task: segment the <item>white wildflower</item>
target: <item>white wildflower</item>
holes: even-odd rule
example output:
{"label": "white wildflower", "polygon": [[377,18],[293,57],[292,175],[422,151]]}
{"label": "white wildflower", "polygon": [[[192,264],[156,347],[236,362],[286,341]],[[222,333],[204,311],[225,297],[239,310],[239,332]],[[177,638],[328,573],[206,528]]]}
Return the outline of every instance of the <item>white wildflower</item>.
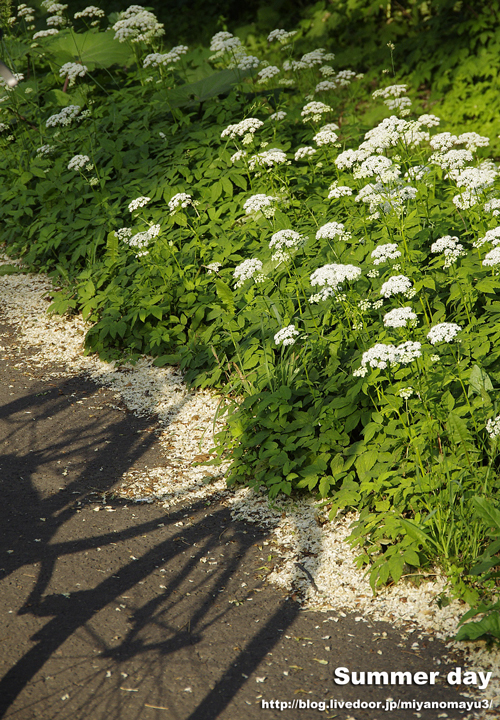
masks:
{"label": "white wildflower", "polygon": [[239,150],[233,154],[230,159],[231,163],[233,164],[247,156],[247,152],[243,150]]}
{"label": "white wildflower", "polygon": [[275,41],[273,40],[278,40],[281,44],[285,44],[294,37],[297,31],[286,31],[283,29],[275,29],[269,34],[267,39],[269,43]]}
{"label": "white wildflower", "polygon": [[52,153],[56,150],[55,146],[52,146],[48,144],[45,144],[41,146],[36,150],[37,155],[48,155]]}
{"label": "white wildflower", "polygon": [[398,244],[390,244],[392,243],[378,246],[372,251],[371,256],[375,266],[386,262],[390,259],[395,259],[401,256],[401,253],[398,248]]}
{"label": "white wildflower", "polygon": [[302,117],[304,122],[307,122],[311,120],[315,122],[319,122],[322,118],[322,115],[332,111],[331,107],[323,103],[314,101],[309,103],[304,106],[301,112]]}
{"label": "white wildflower", "polygon": [[214,273],[218,273],[218,272],[222,266],[221,262],[214,261],[216,262],[209,263],[206,267],[208,276],[209,275]]}
{"label": "white wildflower", "polygon": [[485,147],[489,145],[490,141],[488,137],[481,136],[475,132],[467,132],[459,135],[457,139],[457,144],[465,144],[467,150],[474,152],[478,147]]}
{"label": "white wildflower", "polygon": [[259,166],[262,167],[271,167],[287,162],[287,155],[281,150],[274,148],[255,155],[251,156],[249,160],[249,165],[250,169],[254,169]]}
{"label": "white wildflower", "polygon": [[243,206],[246,214],[250,214],[262,211],[262,212],[272,210],[274,211],[273,204],[279,199],[274,196],[268,196],[264,194],[256,194],[246,200]]}
{"label": "white wildflower", "polygon": [[59,125],[64,126],[69,126],[74,119],[79,115],[81,109],[80,106],[74,105],[69,105],[63,108],[62,108],[60,112],[56,114],[49,117],[46,121],[46,127],[54,127]]}
{"label": "white wildflower", "polygon": [[462,328],[458,324],[452,323],[441,323],[431,328],[427,336],[430,343],[434,345],[440,342],[451,342]]}
{"label": "white wildflower", "polygon": [[411,307],[403,307],[394,309],[384,315],[383,322],[385,327],[399,328],[408,326],[412,327],[416,324],[417,316],[414,312]]}
{"label": "white wildflower", "polygon": [[332,91],[337,88],[337,83],[333,80],[324,80],[316,85],[314,92],[316,93]]}
{"label": "white wildflower", "polygon": [[86,75],[88,68],[84,65],[78,63],[68,62],[61,66],[59,70],[59,75],[62,77],[68,76],[69,80],[69,85],[70,87],[74,85],[77,77],[83,77]]}
{"label": "white wildflower", "polygon": [[329,190],[328,199],[337,199],[341,197],[348,196],[352,196],[353,192],[352,188],[345,186],[339,186],[337,180],[330,186]]}
{"label": "white wildflower", "polygon": [[284,111],[277,111],[269,116],[269,120],[274,121],[280,121],[284,119],[286,117],[287,113]]}
{"label": "white wildflower", "polygon": [[426,127],[434,127],[440,125],[440,118],[434,115],[430,114],[424,114],[418,117],[418,123]]}
{"label": "white wildflower", "polygon": [[88,6],[82,11],[74,13],[74,19],[96,17],[101,18],[105,17],[105,11],[95,6]]}
{"label": "white wildflower", "polygon": [[260,84],[264,83],[271,79],[280,73],[280,69],[275,66],[268,66],[259,71],[257,75],[258,79],[257,82]]}
{"label": "white wildflower", "polygon": [[283,328],[274,335],[274,341],[277,346],[281,345],[286,346],[294,344],[296,339],[300,334],[293,324]]}
{"label": "white wildflower", "polygon": [[307,240],[307,236],[302,235],[295,231],[290,229],[285,229],[277,232],[272,235],[269,245],[270,249],[280,250],[284,247],[289,249],[294,248],[294,249],[303,247]]}
{"label": "white wildflower", "polygon": [[404,176],[409,178],[415,180],[419,181],[425,178],[426,176],[431,170],[428,166],[422,165],[417,165],[409,168]]}
{"label": "white wildflower", "polygon": [[495,198],[490,200],[484,204],[484,211],[490,213],[494,216],[500,215],[500,199]]}
{"label": "white wildflower", "polygon": [[500,246],[498,246],[489,252],[488,252],[482,262],[482,266],[496,266],[500,264]]}
{"label": "white wildflower", "polygon": [[414,390],[411,386],[406,388],[401,388],[398,393],[399,396],[405,400],[407,400],[414,394]]}
{"label": "white wildflower", "polygon": [[138,5],[133,5],[119,15],[119,20],[112,27],[115,33],[114,38],[121,42],[125,42],[140,43],[138,42],[151,43],[154,39],[164,35],[164,25],[159,23],[154,14]]}
{"label": "white wildflower", "polygon": [[232,34],[226,31],[222,31],[217,33],[212,37],[210,45],[210,50],[216,53],[216,57],[220,57],[227,52],[233,51],[233,52],[241,47],[241,40]]}
{"label": "white wildflower", "polygon": [[304,146],[306,147],[302,147],[297,150],[294,157],[295,161],[297,161],[307,157],[309,157],[316,153],[316,149],[308,146]]}
{"label": "white wildflower", "polygon": [[334,123],[330,123],[330,124],[323,126],[317,134],[312,139],[318,144],[316,145],[321,146],[335,143],[338,139],[338,135],[333,130],[338,130],[338,126]]}
{"label": "white wildflower", "polygon": [[490,437],[490,439],[494,440],[500,436],[500,414],[493,419],[488,419],[486,424],[486,428],[487,432]]}
{"label": "white wildflower", "polygon": [[87,164],[90,160],[89,156],[85,155],[78,154],[73,157],[70,161],[68,165],[68,170],[74,170],[78,171],[83,169]]}
{"label": "white wildflower", "polygon": [[132,212],[137,209],[143,207],[149,202],[150,202],[151,198],[143,196],[141,196],[130,202],[128,206],[128,211]]}
{"label": "white wildflower", "polygon": [[473,247],[478,248],[482,247],[485,243],[489,242],[496,246],[500,240],[500,226],[496,227],[487,231],[484,237],[479,238],[473,242]]}
{"label": "white wildflower", "polygon": [[347,281],[356,281],[361,275],[361,268],[352,265],[332,264],[328,264],[318,269],[311,274],[310,279],[312,287],[317,285],[323,288],[322,292],[319,295],[322,300],[335,294],[342,286]]}
{"label": "white wildflower", "polygon": [[458,237],[448,235],[440,238],[431,245],[431,252],[435,254],[443,252],[445,256],[445,260],[444,267],[447,268],[454,264],[458,258],[466,254],[463,245],[458,242]]}
{"label": "white wildflower", "polygon": [[43,30],[39,31],[34,34],[32,38],[34,40],[41,38],[57,35],[59,32],[59,30],[55,28],[49,28],[51,29]]}
{"label": "white wildflower", "polygon": [[192,196],[186,193],[178,193],[174,195],[168,203],[169,208],[171,213],[174,213],[177,208],[186,208],[188,205],[193,204],[192,200]]}
{"label": "white wildflower", "polygon": [[391,276],[381,287],[380,293],[383,297],[388,298],[397,294],[405,294],[412,289],[412,284],[409,278],[403,275]]}
{"label": "white wildflower", "polygon": [[260,260],[253,258],[244,261],[234,269],[233,277],[237,280],[235,287],[238,288],[242,286],[246,280],[251,278],[262,270],[263,265]]}
{"label": "white wildflower", "polygon": [[257,118],[247,118],[238,123],[230,125],[222,131],[221,136],[222,138],[227,137],[234,139],[237,137],[241,137],[250,133],[253,134],[265,123]]}
{"label": "white wildflower", "polygon": [[332,240],[336,238],[340,240],[349,240],[351,237],[351,233],[346,231],[345,231],[343,223],[334,222],[330,222],[320,227],[316,233],[316,239],[330,239]]}

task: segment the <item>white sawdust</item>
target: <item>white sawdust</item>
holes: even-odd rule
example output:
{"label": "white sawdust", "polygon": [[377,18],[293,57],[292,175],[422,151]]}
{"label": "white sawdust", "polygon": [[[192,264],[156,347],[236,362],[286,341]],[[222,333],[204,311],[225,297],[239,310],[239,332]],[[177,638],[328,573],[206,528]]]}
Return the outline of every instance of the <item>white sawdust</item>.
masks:
{"label": "white sawdust", "polygon": [[[157,416],[160,429],[158,434],[167,466],[125,473],[115,488],[115,493],[137,501],[158,501],[165,507],[196,500],[221,501],[232,507],[233,518],[255,523],[269,531],[269,543],[266,549],[275,564],[267,579],[286,590],[294,589],[308,609],[357,612],[360,622],[366,618],[388,622],[400,628],[418,628],[448,642],[448,648],[464,651],[469,668],[492,671],[493,675],[487,690],[482,692],[481,699],[492,699],[494,708],[500,705],[500,652],[487,650],[484,642],[455,643],[450,640],[466,607],[455,600],[445,607],[439,607],[436,600],[445,589],[445,578],[438,573],[418,587],[402,581],[396,586],[384,589],[374,597],[365,573],[356,566],[356,554],[346,540],[356,516],[352,514],[329,523],[318,504],[311,499],[294,502],[286,500],[270,504],[267,498],[249,489],[227,489],[224,478],[225,466],[218,466],[216,472],[206,466],[197,467],[195,463],[208,459],[208,453],[213,444],[213,431],[221,426],[220,421],[214,422],[220,399],[212,393],[188,391],[177,368],[155,368],[152,358],[144,357],[135,365],[117,366],[83,354],[83,338],[89,326],[80,316],[62,317],[47,314],[48,298],[54,289],[47,275],[15,274],[0,276],[1,305],[5,319],[19,328],[22,344],[36,350],[29,360],[29,367],[43,367],[56,359],[65,369],[57,372],[60,376],[82,372],[99,384],[111,388],[116,399],[140,416]],[[19,264],[10,258],[0,255],[0,264]],[[309,571],[315,582],[315,589],[303,568]],[[487,712],[473,717],[493,717]]]}

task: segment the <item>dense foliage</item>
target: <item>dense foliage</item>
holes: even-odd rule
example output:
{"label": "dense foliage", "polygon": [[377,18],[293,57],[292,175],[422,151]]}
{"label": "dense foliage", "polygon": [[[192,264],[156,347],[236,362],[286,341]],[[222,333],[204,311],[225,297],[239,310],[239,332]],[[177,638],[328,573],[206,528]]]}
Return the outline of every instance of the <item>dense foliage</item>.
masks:
{"label": "dense foliage", "polygon": [[[338,69],[333,53],[301,46],[304,34],[275,29],[265,41],[249,38],[251,52],[229,31],[213,36],[210,47],[161,49],[162,25],[140,5],[106,18],[100,8],[88,8],[69,20],[62,5],[44,0],[48,29],[37,30],[35,11],[20,5],[2,46],[20,75],[18,86],[0,88],[1,206],[2,237],[9,251],[21,255],[28,266],[55,274],[61,286],[51,306],[55,312],[80,312],[93,323],[86,339],[87,349],[110,359],[155,354],[157,364],[180,364],[192,386],[221,388],[227,397],[225,430],[218,436],[213,461],[231,455],[229,480],[266,488],[271,497],[307,490],[324,499],[332,514],[355,507],[361,514],[351,537],[360,547],[360,562],[370,564],[373,586],[408,575],[438,560],[465,598],[478,598],[470,571],[484,548],[485,510],[497,496],[500,417],[496,397],[500,376],[499,324],[500,206],[498,167],[489,159],[490,141],[474,127],[443,127],[410,87],[381,73],[378,84],[355,69]],[[384,51],[389,65],[396,49],[390,42]],[[492,592],[496,580],[489,575],[482,586]]]}

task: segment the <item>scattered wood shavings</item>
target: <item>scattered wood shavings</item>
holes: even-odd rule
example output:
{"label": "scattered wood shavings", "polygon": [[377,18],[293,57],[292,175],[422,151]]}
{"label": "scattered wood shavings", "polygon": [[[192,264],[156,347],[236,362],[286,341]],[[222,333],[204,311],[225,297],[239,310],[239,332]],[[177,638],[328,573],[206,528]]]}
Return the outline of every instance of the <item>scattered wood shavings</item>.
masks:
{"label": "scattered wood shavings", "polygon": [[[271,504],[266,497],[247,488],[227,489],[224,477],[225,465],[210,473],[206,467],[192,465],[206,459],[213,444],[214,419],[220,400],[213,392],[187,390],[178,368],[155,368],[152,358],[144,357],[135,366],[107,363],[83,353],[83,338],[89,326],[80,316],[64,317],[47,314],[47,298],[54,290],[48,276],[22,273],[0,276],[1,307],[6,320],[18,327],[22,344],[37,349],[29,361],[29,368],[42,367],[56,358],[67,370],[53,374],[56,378],[83,372],[96,383],[114,390],[116,401],[140,417],[157,416],[159,426],[158,438],[165,456],[164,466],[126,472],[112,492],[135,502],[159,502],[166,509],[189,500],[221,501],[231,507],[233,519],[257,524],[269,532],[270,543],[266,549],[276,560],[267,574],[267,580],[288,591],[294,590],[306,608],[337,613],[345,618],[344,610],[360,613],[374,621],[385,621],[401,628],[413,625],[448,642],[448,648],[463,651],[471,667],[493,672],[493,677],[480,698],[493,700],[494,714],[500,703],[500,651],[488,651],[484,642],[455,643],[450,640],[466,607],[456,600],[441,609],[435,600],[446,587],[446,578],[438,573],[432,581],[425,582],[417,588],[405,582],[383,589],[374,597],[364,572],[356,567],[354,552],[346,540],[356,515],[350,514],[335,521],[318,523],[319,507],[310,497],[297,501],[285,500]],[[0,254],[0,264],[21,264]],[[494,717],[486,711],[469,717]],[[133,688],[120,688],[135,693]]]}

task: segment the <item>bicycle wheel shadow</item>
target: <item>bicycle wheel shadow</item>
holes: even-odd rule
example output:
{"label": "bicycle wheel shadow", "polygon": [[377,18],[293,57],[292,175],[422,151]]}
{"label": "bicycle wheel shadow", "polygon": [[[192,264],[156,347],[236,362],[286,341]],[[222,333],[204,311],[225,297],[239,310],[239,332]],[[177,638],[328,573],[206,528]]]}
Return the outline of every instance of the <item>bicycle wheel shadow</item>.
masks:
{"label": "bicycle wheel shadow", "polygon": [[[66,380],[60,382],[46,395],[34,391],[2,407],[0,420],[8,451],[0,457],[2,503],[0,514],[3,551],[0,590],[7,615],[3,651],[10,665],[0,682],[0,717],[74,718],[83,720],[140,718],[145,708],[162,713],[168,707],[172,717],[215,718],[228,705],[298,613],[298,606],[284,599],[258,603],[266,594],[256,576],[266,532],[231,521],[229,508],[221,506],[209,510],[202,499],[166,512],[156,505],[128,505],[123,501],[92,502],[86,495],[89,488],[106,494],[130,467],[146,457],[154,442],[153,434],[136,434],[147,422],[111,411],[104,424],[80,414]],[[59,430],[44,431],[44,423],[60,416]],[[57,466],[62,459],[71,466],[66,477]],[[85,385],[87,397],[98,391],[89,383]]]}

